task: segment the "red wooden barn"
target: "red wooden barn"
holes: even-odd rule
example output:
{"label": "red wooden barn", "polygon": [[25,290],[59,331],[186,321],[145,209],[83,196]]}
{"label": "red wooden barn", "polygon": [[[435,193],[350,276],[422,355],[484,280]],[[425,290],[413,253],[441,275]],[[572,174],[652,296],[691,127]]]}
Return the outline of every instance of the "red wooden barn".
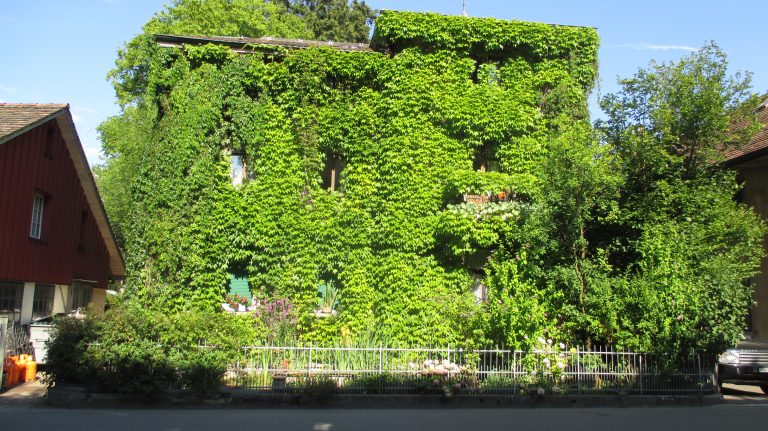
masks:
{"label": "red wooden barn", "polygon": [[0,104],[0,315],[8,315],[10,320],[23,324],[35,318],[73,310],[91,303],[98,309],[103,310],[108,282],[125,276],[125,267],[73,122],[68,104]]}

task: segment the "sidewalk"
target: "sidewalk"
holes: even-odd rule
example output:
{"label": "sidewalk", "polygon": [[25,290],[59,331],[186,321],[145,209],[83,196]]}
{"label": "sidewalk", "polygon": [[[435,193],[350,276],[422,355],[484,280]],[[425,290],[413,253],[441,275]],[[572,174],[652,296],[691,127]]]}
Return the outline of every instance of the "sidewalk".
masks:
{"label": "sidewalk", "polygon": [[47,388],[44,384],[37,380],[35,381],[21,384],[0,393],[0,406],[11,405],[23,405],[28,406],[38,405],[43,406]]}

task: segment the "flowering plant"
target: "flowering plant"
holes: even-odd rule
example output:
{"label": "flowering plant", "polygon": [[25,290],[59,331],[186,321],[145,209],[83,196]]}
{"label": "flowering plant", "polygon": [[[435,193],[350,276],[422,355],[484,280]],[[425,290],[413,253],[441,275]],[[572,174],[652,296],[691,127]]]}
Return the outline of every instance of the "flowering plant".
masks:
{"label": "flowering plant", "polygon": [[236,294],[230,294],[225,297],[225,301],[230,307],[234,309],[238,309],[240,305],[246,306],[250,303],[247,297]]}
{"label": "flowering plant", "polygon": [[289,299],[273,297],[255,301],[253,315],[254,321],[257,327],[263,332],[265,339],[271,342],[290,342],[298,337],[297,325],[298,313],[295,306]]}

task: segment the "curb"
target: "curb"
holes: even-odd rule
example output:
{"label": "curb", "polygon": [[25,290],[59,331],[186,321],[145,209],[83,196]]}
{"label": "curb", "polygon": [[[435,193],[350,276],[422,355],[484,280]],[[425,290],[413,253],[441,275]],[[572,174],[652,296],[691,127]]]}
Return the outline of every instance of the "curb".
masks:
{"label": "curb", "polygon": [[183,391],[169,391],[151,399],[141,399],[127,395],[92,392],[85,387],[73,386],[56,386],[48,390],[46,401],[49,406],[69,408],[202,408],[303,409],[421,409],[462,408],[467,409],[490,408],[553,408],[646,407],[677,406],[698,407],[715,405],[723,403],[723,397],[720,393],[713,394],[685,396],[651,395],[612,395],[590,396],[551,395],[539,396],[467,395],[444,396],[440,395],[405,395],[333,394],[318,396],[238,390],[228,390],[214,393],[200,394]]}

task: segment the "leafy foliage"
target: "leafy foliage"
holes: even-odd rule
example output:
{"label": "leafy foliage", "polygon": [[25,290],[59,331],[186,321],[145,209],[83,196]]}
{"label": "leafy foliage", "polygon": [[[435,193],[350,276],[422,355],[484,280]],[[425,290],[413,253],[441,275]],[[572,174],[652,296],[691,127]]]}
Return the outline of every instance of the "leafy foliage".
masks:
{"label": "leafy foliage", "polygon": [[[653,66],[624,82],[622,92],[603,100],[610,119],[595,130],[586,122],[586,98],[596,75],[597,36],[595,29],[386,11],[378,17],[371,52],[257,47],[243,56],[216,45],[158,48],[148,37],[134,41],[142,47],[124,54],[114,78],[124,112],[101,126],[109,161],[98,173],[112,219],[117,223],[129,270],[125,294],[133,300],[172,311],[219,308],[230,271],[246,272],[257,299],[284,304],[261,312],[244,334],[299,335],[303,341],[343,343],[382,340],[390,344],[477,344],[495,342],[526,349],[538,336],[584,344],[606,343],[676,354],[690,348],[715,349],[734,339],[743,326],[742,310],[748,305],[749,288],[741,283],[756,269],[763,229],[754,214],[730,198],[737,188],[732,175],[710,161],[718,145],[731,137],[729,125],[746,117],[748,79],[726,77],[723,55],[713,45],[676,65]],[[333,278],[336,315],[317,319],[319,285]],[[228,175],[232,153],[242,154],[250,179],[233,186]],[[324,184],[324,171],[343,160],[335,190]],[[491,161],[497,162],[499,172],[478,172]],[[312,8],[310,2],[290,2],[293,9]],[[485,287],[488,301],[478,301],[474,294]]]}
{"label": "leafy foliage", "polygon": [[228,362],[239,359],[227,355],[239,351],[240,342],[255,342],[257,335],[249,317],[189,311],[171,316],[157,308],[145,308],[135,303],[123,302],[114,306],[102,317],[90,317],[84,320],[64,318],[55,321],[53,333],[48,343],[47,364],[49,383],[83,384],[96,389],[124,393],[145,399],[154,397],[166,389],[178,387],[202,392],[217,389]]}
{"label": "leafy foliage", "polygon": [[[189,307],[218,308],[231,268],[244,268],[258,297],[289,298],[298,315],[297,330],[307,340],[322,341],[382,337],[392,343],[480,342],[485,338],[483,305],[472,296],[470,270],[464,264],[476,250],[492,250],[521,235],[522,204],[504,201],[468,217],[458,204],[464,193],[489,193],[531,198],[537,191],[538,167],[544,155],[548,124],[540,99],[546,85],[572,86],[582,105],[590,83],[579,78],[587,68],[594,79],[595,30],[522,24],[498,29],[500,36],[514,38],[520,50],[503,52],[501,57],[480,60],[454,46],[436,50],[412,45],[391,56],[377,52],[343,52],[327,49],[258,51],[240,57],[217,45],[189,46],[179,51],[146,46],[147,84],[140,103],[101,126],[109,161],[99,174],[102,185],[113,184],[126,195],[106,194],[115,205],[111,216],[119,223],[130,273],[126,286],[129,296],[180,311]],[[317,287],[325,274],[332,274],[336,284],[336,317],[316,319]],[[340,177],[345,192],[322,189],[321,172],[329,156],[341,156],[347,164]],[[253,179],[238,187],[229,184],[229,153],[242,153]],[[543,65],[579,55],[585,49],[588,59],[565,74]],[[498,158],[502,172],[477,173],[472,165],[480,155]],[[388,12],[380,17],[383,29],[399,16],[405,26],[413,16]],[[552,55],[541,47],[546,41],[528,27],[544,30],[553,46]],[[466,29],[482,36],[490,22],[471,19],[477,26]],[[130,138],[119,132],[139,128]],[[429,15],[437,24],[449,18]],[[456,229],[469,229],[467,236]]]}

